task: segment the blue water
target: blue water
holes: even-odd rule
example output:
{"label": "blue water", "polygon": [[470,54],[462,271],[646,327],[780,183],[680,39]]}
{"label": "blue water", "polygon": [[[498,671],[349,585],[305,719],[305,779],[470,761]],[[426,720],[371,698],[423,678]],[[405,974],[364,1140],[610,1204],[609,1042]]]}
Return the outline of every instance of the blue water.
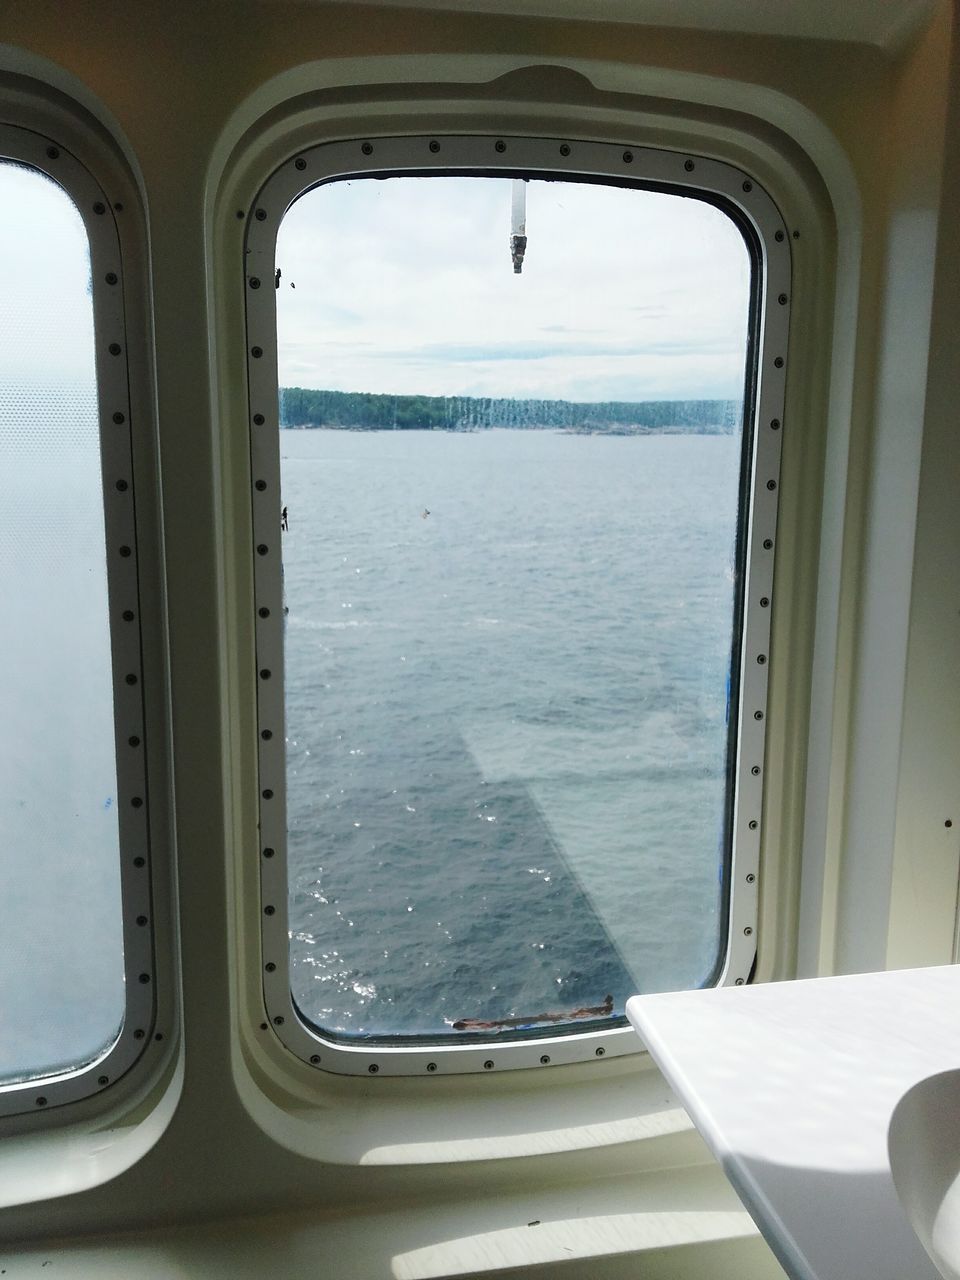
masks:
{"label": "blue water", "polygon": [[357,1036],[476,1035],[451,1029],[458,1019],[528,1018],[600,1005],[610,993],[616,1017],[631,993],[697,986],[710,979],[722,952],[724,794],[739,440],[731,436],[580,437],[551,431],[377,432],[290,430],[281,433],[283,498],[291,525],[284,535],[291,970],[294,997],[305,1016],[328,1032]]}

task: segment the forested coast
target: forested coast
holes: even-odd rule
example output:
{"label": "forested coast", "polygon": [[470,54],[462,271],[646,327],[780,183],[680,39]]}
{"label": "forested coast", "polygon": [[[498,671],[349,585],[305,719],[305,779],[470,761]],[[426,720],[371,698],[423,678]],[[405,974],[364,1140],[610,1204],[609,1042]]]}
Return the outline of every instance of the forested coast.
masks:
{"label": "forested coast", "polygon": [[610,401],[587,403],[560,400],[376,394],[291,387],[280,389],[280,426],[287,429],[414,430],[474,431],[496,428],[561,430],[586,434],[633,434],[666,433],[731,434],[740,423],[741,402],[730,400],[665,400],[632,402]]}

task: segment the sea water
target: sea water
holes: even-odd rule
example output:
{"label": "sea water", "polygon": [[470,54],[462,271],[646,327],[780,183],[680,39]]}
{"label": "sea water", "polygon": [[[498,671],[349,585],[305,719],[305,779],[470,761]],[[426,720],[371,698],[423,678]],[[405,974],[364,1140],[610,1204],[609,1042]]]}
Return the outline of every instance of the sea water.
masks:
{"label": "sea water", "polygon": [[611,997],[614,1018],[632,992],[696,987],[711,979],[723,955],[728,750],[727,712],[734,598],[739,444],[737,435],[576,435],[550,430],[360,432],[318,429],[280,432],[282,482],[290,529],[284,533],[286,728],[291,983],[306,1019],[332,1034],[368,1037],[449,1036],[460,1020],[537,1019],[549,1012],[572,1020]]}

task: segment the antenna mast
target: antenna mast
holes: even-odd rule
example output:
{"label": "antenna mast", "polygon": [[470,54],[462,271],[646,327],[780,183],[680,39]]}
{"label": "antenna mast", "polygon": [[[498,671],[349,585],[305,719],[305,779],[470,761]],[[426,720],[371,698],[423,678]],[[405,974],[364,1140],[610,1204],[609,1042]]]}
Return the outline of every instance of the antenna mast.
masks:
{"label": "antenna mast", "polygon": [[515,274],[521,274],[527,242],[525,222],[526,212],[526,180],[514,178],[512,182],[512,206],[510,248],[511,257]]}

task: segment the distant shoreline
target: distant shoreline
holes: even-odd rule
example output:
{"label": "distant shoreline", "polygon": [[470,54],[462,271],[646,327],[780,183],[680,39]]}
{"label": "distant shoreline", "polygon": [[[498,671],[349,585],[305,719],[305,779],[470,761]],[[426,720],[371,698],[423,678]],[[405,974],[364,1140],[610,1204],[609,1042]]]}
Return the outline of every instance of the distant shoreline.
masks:
{"label": "distant shoreline", "polygon": [[472,432],[494,429],[559,431],[564,434],[630,436],[656,434],[733,434],[741,425],[742,403],[731,400],[608,401],[588,403],[553,400],[391,395],[296,388],[280,388],[280,428],[288,430],[320,429],[366,431],[434,430],[453,432]]}
{"label": "distant shoreline", "polygon": [[302,424],[281,422],[280,429],[286,431],[330,430],[360,433],[383,433],[420,431],[443,432],[451,434],[475,434],[486,431],[502,430],[538,431],[573,436],[604,436],[617,437],[663,435],[733,435],[734,427],[717,424],[705,424],[701,426],[681,426],[670,424],[651,426],[626,424],[608,427],[564,427],[557,424],[548,424],[532,427],[494,424],[489,427],[470,427],[418,426],[390,427],[379,425],[344,425],[332,423],[310,423]]}

